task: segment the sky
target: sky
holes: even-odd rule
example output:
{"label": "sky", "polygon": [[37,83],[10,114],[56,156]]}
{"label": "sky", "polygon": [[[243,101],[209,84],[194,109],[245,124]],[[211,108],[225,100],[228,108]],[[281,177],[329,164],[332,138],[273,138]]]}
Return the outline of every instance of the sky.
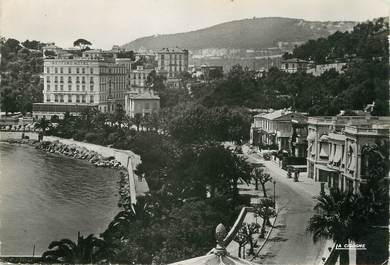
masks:
{"label": "sky", "polygon": [[319,21],[346,20],[360,21],[389,15],[390,0],[0,0],[0,36],[8,38],[12,37],[22,41],[26,39],[33,39],[45,42],[53,42],[62,47],[71,47],[75,39],[84,38],[93,43],[93,47],[98,48],[109,49],[114,45],[121,45],[140,37],[189,31],[199,29],[234,20],[257,17],[288,17]]}

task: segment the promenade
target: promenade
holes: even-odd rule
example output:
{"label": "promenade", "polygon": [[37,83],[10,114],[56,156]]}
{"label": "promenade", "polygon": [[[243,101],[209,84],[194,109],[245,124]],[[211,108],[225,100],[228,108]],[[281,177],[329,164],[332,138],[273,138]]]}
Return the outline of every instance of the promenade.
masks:
{"label": "promenade", "polygon": [[[266,169],[276,183],[276,201],[279,209],[279,213],[274,226],[271,232],[269,239],[260,252],[258,257],[253,261],[260,264],[308,264],[313,265],[318,264],[322,264],[322,257],[327,256],[328,247],[333,247],[332,241],[323,240],[313,244],[311,233],[310,235],[306,230],[309,219],[314,213],[313,208],[315,204],[315,197],[319,195],[320,191],[320,183],[314,181],[306,177],[305,174],[301,174],[299,182],[294,182],[292,178],[287,178],[287,172],[271,161],[264,161],[258,154],[248,154],[249,148],[243,145],[243,151],[244,155],[252,160],[265,165]],[[267,193],[272,195],[273,189],[273,183],[267,183],[266,188],[272,191]]]}

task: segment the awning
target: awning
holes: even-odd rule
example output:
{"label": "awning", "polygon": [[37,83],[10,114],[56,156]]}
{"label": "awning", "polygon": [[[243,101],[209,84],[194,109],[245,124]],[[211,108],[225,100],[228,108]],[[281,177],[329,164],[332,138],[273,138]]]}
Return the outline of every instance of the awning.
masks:
{"label": "awning", "polygon": [[320,152],[319,156],[322,157],[328,157],[329,155],[329,145],[326,143],[321,143],[320,146]]}
{"label": "awning", "polygon": [[332,169],[324,165],[316,165],[316,168],[324,171],[331,172],[336,172],[337,170]]}
{"label": "awning", "polygon": [[336,145],[336,149],[333,160],[334,163],[339,163],[341,161],[342,151],[341,145]]}

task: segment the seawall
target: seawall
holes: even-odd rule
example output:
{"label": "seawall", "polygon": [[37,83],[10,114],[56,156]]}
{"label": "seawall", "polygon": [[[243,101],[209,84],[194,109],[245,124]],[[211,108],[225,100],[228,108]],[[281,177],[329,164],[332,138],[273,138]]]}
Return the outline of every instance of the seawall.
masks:
{"label": "seawall", "polygon": [[74,145],[85,148],[90,151],[93,151],[105,157],[113,157],[125,167],[127,168],[129,178],[130,190],[131,202],[136,203],[136,196],[142,196],[150,190],[145,179],[136,175],[133,171],[136,169],[137,165],[141,163],[141,159],[139,155],[136,154],[129,150],[121,150],[103,146],[82,142],[77,141],[70,139],[65,139],[57,137],[51,136],[44,136],[43,140],[52,142],[57,141],[63,144],[68,145]]}
{"label": "seawall", "polygon": [[0,141],[4,140],[13,139],[22,139],[22,135],[24,132],[24,135],[29,137],[29,139],[34,140],[38,140],[38,133],[34,132],[30,132],[14,131],[0,131]]}

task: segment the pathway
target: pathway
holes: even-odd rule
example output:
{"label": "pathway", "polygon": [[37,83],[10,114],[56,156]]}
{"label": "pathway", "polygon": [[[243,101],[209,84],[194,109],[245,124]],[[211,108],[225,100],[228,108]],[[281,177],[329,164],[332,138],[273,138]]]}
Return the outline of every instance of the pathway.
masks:
{"label": "pathway", "polygon": [[[278,167],[274,162],[261,160],[258,155],[254,154],[248,155],[244,147],[243,152],[255,160],[264,164],[267,170],[276,182],[276,200],[280,210],[275,226],[271,233],[270,238],[258,257],[254,262],[262,264],[296,264],[309,265],[322,264],[321,260],[328,246],[332,246],[330,242],[324,240],[314,244],[311,235],[305,231],[309,220],[313,213],[313,208],[315,204],[315,197],[320,193],[320,184],[308,178],[301,174],[299,182],[295,182],[291,179],[287,179],[287,172]],[[273,188],[271,182],[266,185],[269,189]]]}

